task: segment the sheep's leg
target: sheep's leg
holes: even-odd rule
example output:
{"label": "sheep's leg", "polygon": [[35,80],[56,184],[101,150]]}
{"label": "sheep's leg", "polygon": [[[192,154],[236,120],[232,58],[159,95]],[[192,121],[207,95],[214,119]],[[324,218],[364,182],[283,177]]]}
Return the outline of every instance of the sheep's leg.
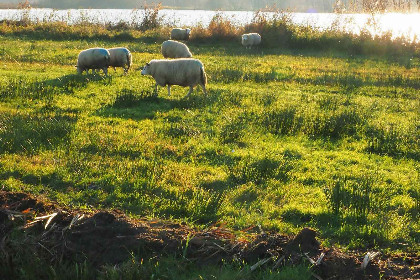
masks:
{"label": "sheep's leg", "polygon": [[193,90],[193,86],[190,86],[190,88],[188,92],[185,96],[184,98],[187,97],[189,97],[191,94]]}
{"label": "sheep's leg", "polygon": [[168,96],[172,95],[171,94],[171,90],[170,89],[171,85],[168,84],[167,87],[168,92]]}
{"label": "sheep's leg", "polygon": [[157,96],[158,94],[158,85],[156,82],[155,86],[154,95]]}
{"label": "sheep's leg", "polygon": [[204,96],[207,96],[207,92],[205,86],[205,85],[200,84],[201,87],[204,93]]}
{"label": "sheep's leg", "polygon": [[107,67],[105,67],[103,68],[102,69],[104,73],[106,77],[108,72],[108,71]]}

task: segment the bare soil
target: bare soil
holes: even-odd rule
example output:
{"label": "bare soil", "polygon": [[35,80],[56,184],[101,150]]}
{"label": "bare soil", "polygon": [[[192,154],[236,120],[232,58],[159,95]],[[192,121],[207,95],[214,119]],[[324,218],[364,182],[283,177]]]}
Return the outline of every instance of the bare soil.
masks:
{"label": "bare soil", "polygon": [[129,260],[133,251],[137,256],[158,257],[176,253],[200,265],[221,263],[222,260],[238,260],[246,262],[255,270],[267,267],[280,270],[283,265],[295,265],[303,262],[312,264],[312,269],[315,279],[420,279],[420,257],[419,253],[396,254],[392,255],[382,254],[370,261],[365,269],[360,268],[366,252],[347,253],[334,248],[323,248],[317,239],[317,233],[307,227],[294,237],[271,232],[250,233],[246,238],[238,238],[233,232],[218,223],[204,230],[197,230],[182,224],[159,220],[131,219],[119,211],[105,211],[89,212],[63,208],[46,200],[23,193],[0,192],[0,254],[6,265],[13,263],[13,258],[16,254],[16,246],[10,246],[17,231],[24,234],[21,245],[23,250],[42,251],[47,255],[50,262],[58,262],[64,260],[80,262],[87,260],[95,266],[99,267],[105,264],[117,264]]}

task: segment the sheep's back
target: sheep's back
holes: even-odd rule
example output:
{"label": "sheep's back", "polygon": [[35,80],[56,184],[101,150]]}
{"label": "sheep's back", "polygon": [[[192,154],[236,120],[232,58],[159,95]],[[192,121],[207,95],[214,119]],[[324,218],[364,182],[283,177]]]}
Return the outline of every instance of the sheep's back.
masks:
{"label": "sheep's back", "polygon": [[152,64],[152,75],[155,79],[158,78],[165,80],[166,84],[186,86],[193,85],[197,84],[200,80],[201,71],[200,70],[203,66],[199,60],[193,59],[177,59],[173,60],[161,60],[156,62]]}
{"label": "sheep's back", "polygon": [[110,66],[117,67],[122,67],[126,65],[130,66],[131,62],[130,60],[131,54],[126,48],[110,48],[112,49],[108,49],[108,50],[110,54]]}
{"label": "sheep's back", "polygon": [[188,46],[180,42],[175,41],[171,40],[168,40],[164,42],[163,41],[161,49],[162,55],[166,58],[187,58],[192,56],[191,52],[189,50]]}
{"label": "sheep's back", "polygon": [[78,66],[86,68],[91,67],[105,67],[109,63],[109,59],[110,57],[109,53],[106,49],[98,48],[94,48],[90,49],[84,50],[79,53],[78,60]]}

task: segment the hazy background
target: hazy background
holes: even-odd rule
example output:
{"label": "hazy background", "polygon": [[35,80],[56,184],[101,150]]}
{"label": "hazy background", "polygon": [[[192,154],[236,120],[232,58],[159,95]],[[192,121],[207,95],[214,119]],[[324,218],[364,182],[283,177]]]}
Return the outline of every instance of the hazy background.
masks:
{"label": "hazy background", "polygon": [[[267,8],[288,9],[295,12],[333,12],[336,5],[337,0],[152,0],[147,1],[131,0],[32,0],[28,0],[32,7],[36,7],[62,9],[93,8],[105,9],[103,8],[126,9],[142,8],[146,5],[152,6],[161,3],[163,8],[186,9],[221,10],[255,10]],[[373,3],[380,6],[388,11],[400,10],[407,11],[418,11],[420,0],[350,0],[339,0],[338,2],[350,9],[351,3],[356,3],[363,6],[367,3]],[[26,1],[20,0],[0,0],[0,7],[11,7]]]}

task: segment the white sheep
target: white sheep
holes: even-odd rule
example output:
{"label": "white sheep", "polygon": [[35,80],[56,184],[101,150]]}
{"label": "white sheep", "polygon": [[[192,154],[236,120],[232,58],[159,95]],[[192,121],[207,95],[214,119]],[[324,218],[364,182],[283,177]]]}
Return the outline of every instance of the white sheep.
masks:
{"label": "white sheep", "polygon": [[189,91],[185,97],[189,96],[193,90],[194,86],[200,85],[205,95],[208,95],[205,86],[207,82],[207,78],[203,65],[199,59],[185,58],[169,60],[165,59],[159,60],[152,60],[148,63],[145,66],[141,72],[142,75],[150,75],[156,80],[155,89],[156,94],[158,85],[163,86],[167,85],[169,97],[171,93],[170,90],[171,85],[179,85],[184,87],[188,86],[190,87]]}
{"label": "white sheep", "polygon": [[130,68],[132,64],[132,56],[130,52],[127,48],[121,47],[118,47],[109,49],[108,50],[110,54],[110,59],[109,66],[114,67],[114,70],[116,70],[116,67],[122,67],[124,70],[124,74],[126,74]]}
{"label": "white sheep", "polygon": [[92,69],[92,73],[94,73],[96,69],[102,69],[106,76],[110,60],[110,55],[109,51],[103,48],[91,48],[82,51],[79,53],[76,67],[79,74],[82,74],[85,69],[87,74],[89,69]]}
{"label": "white sheep", "polygon": [[261,42],[261,36],[257,33],[249,33],[247,34],[243,34],[242,37],[242,45],[246,47],[247,49],[248,47],[250,48],[253,46],[259,45]]}
{"label": "white sheep", "polygon": [[191,33],[191,30],[188,28],[184,29],[180,28],[174,28],[173,30],[172,28],[170,39],[177,40],[188,40]]}
{"label": "white sheep", "polygon": [[180,42],[171,40],[168,40],[163,42],[161,48],[161,52],[165,59],[166,58],[191,58],[192,56],[191,52],[190,52],[188,47],[184,44]]}

